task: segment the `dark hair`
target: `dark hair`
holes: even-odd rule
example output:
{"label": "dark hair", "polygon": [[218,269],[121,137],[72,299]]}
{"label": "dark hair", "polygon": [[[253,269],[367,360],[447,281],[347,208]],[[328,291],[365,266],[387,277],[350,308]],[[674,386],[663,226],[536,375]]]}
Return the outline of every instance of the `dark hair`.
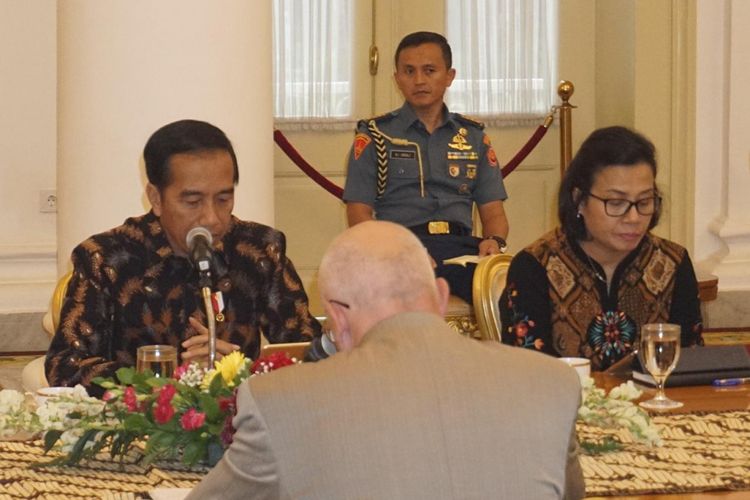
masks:
{"label": "dark hair", "polygon": [[452,65],[452,52],[449,44],[444,36],[433,32],[419,31],[421,32],[415,32],[405,36],[400,42],[396,50],[394,60],[395,66],[398,67],[399,56],[402,50],[410,47],[414,47],[428,43],[433,43],[438,45],[442,52],[447,69],[451,69]]}
{"label": "dark hair", "polygon": [[[643,162],[650,166],[655,179],[657,174],[657,165],[655,157],[655,148],[652,142],[639,133],[622,126],[614,126],[596,130],[587,137],[565,171],[558,194],[558,215],[562,229],[570,240],[581,240],[586,238],[587,232],[583,219],[577,216],[580,203],[590,191],[596,174],[606,168],[612,166],[632,166]],[[659,220],[662,206],[658,204],[649,224],[649,229],[655,227]],[[654,185],[655,193],[658,196],[658,191]]]}
{"label": "dark hair", "polygon": [[234,168],[233,183],[237,183],[239,178],[237,160],[232,144],[222,130],[206,122],[195,120],[181,120],[165,125],[152,134],[145,145],[143,155],[149,182],[161,191],[169,185],[170,179],[169,161],[172,156],[177,154],[198,152],[210,150],[223,150],[228,152],[232,159]]}

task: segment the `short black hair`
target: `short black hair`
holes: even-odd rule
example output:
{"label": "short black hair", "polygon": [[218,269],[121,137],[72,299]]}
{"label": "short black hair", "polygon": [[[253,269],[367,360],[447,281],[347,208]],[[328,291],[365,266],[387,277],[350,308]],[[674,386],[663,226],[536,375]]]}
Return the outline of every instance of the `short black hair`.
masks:
{"label": "short black hair", "polygon": [[[569,239],[577,241],[587,238],[585,223],[578,215],[578,208],[581,202],[589,193],[597,173],[610,166],[632,166],[642,163],[648,164],[651,168],[655,180],[657,173],[657,166],[655,148],[652,142],[640,133],[621,126],[613,126],[595,130],[584,141],[563,175],[558,194],[558,215],[562,229]],[[661,204],[658,204],[649,224],[649,230],[657,225],[661,212]],[[660,195],[654,185],[655,195]]]}
{"label": "short black hair", "polygon": [[452,65],[452,53],[451,48],[446,39],[443,35],[433,32],[422,31],[415,32],[405,36],[400,42],[396,50],[394,60],[395,66],[398,67],[398,62],[401,51],[406,48],[419,46],[428,43],[433,43],[438,45],[442,52],[447,69],[451,69]]}
{"label": "short black hair", "polygon": [[211,124],[203,121],[188,119],[173,122],[162,127],[152,134],[145,145],[143,154],[148,180],[153,185],[160,191],[167,187],[170,182],[169,159],[176,154],[198,152],[212,150],[223,150],[228,152],[232,159],[234,169],[233,182],[237,184],[239,177],[237,160],[232,144],[223,131]]}

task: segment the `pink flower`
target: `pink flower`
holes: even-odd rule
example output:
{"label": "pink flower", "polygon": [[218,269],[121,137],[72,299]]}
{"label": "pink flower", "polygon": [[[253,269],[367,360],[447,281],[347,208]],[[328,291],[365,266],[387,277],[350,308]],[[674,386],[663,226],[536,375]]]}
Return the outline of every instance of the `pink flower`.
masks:
{"label": "pink flower", "polygon": [[200,428],[204,424],[206,416],[205,413],[196,411],[196,408],[191,408],[185,412],[180,419],[180,423],[182,428],[187,431],[194,430]]}
{"label": "pink flower", "polygon": [[111,391],[108,390],[104,392],[104,394],[102,395],[102,399],[104,402],[108,402],[111,400],[115,398],[115,397]]}
{"label": "pink flower", "polygon": [[179,366],[174,370],[173,375],[173,379],[178,380],[180,380],[184,375],[187,371],[189,367],[189,363],[183,363],[183,364]]}
{"label": "pink flower", "polygon": [[129,386],[125,389],[123,397],[123,401],[127,408],[129,412],[134,412],[138,410],[138,406],[136,392],[132,386]]}
{"label": "pink flower", "polygon": [[159,424],[165,424],[171,420],[175,413],[175,411],[171,404],[167,402],[158,401],[156,407],[153,412],[154,420]]}

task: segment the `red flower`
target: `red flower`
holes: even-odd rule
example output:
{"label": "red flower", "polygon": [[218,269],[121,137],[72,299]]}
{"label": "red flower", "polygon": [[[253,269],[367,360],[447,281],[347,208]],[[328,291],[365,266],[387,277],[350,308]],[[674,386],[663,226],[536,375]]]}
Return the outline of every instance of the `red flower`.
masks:
{"label": "red flower", "polygon": [[258,358],[253,364],[251,368],[251,373],[262,373],[265,371],[270,371],[287,366],[293,365],[294,361],[284,352],[276,352],[270,355]]}
{"label": "red flower", "polygon": [[227,415],[225,419],[224,426],[220,435],[221,441],[224,447],[227,448],[230,446],[233,441],[233,436],[236,431],[232,424],[233,419],[233,415]]}
{"label": "red flower", "polygon": [[168,385],[163,386],[160,391],[157,400],[158,403],[171,403],[172,399],[176,393],[176,389],[174,385],[170,384],[166,384]]}
{"label": "red flower", "polygon": [[185,412],[180,419],[180,423],[182,428],[187,431],[194,430],[200,428],[204,424],[206,416],[205,413],[196,411],[196,408],[191,408]]}
{"label": "red flower", "polygon": [[158,401],[156,407],[153,412],[155,421],[159,424],[165,424],[171,420],[175,413],[175,411],[171,404],[167,402]]}
{"label": "red flower", "polygon": [[232,395],[234,396],[225,397],[219,397],[218,402],[219,408],[222,413],[229,412],[234,415],[236,411],[236,396]]}
{"label": "red flower", "polygon": [[108,402],[114,398],[114,395],[108,389],[107,392],[106,390],[102,396],[102,399],[104,402]]}
{"label": "red flower", "polygon": [[129,386],[125,389],[123,397],[123,401],[127,408],[129,412],[134,412],[138,410],[138,406],[136,392],[132,386]]}

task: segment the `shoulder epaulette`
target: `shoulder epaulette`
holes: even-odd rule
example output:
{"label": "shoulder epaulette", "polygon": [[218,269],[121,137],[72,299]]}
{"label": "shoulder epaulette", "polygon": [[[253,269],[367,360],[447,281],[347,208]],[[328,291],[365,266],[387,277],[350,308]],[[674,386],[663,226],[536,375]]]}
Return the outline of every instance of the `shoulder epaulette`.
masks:
{"label": "shoulder epaulette", "polygon": [[460,122],[472,126],[477,127],[482,130],[485,128],[485,124],[473,118],[463,115],[456,113],[455,115],[455,119]]}
{"label": "shoulder epaulette", "polygon": [[365,119],[359,120],[357,124],[358,126],[362,126],[366,127],[370,121],[374,121],[377,123],[392,119],[396,115],[392,112],[388,112],[383,114],[378,115]]}

